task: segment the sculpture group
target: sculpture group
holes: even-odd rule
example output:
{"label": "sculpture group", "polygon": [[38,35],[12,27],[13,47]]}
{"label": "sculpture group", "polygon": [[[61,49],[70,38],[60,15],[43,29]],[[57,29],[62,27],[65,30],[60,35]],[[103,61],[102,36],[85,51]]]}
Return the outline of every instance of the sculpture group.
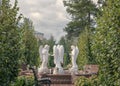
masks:
{"label": "sculpture group", "polygon": [[[55,67],[53,71],[53,74],[64,74],[64,71],[62,66],[61,66],[63,63],[64,53],[64,49],[63,45],[54,45],[53,48],[53,55],[50,56],[53,56],[54,57],[54,61]],[[41,66],[40,67],[39,69],[38,67],[38,72],[41,73],[50,73],[50,71],[47,66],[48,62],[48,59],[50,55],[49,53],[49,45],[45,45],[43,48],[42,44],[39,49],[40,58],[42,62]],[[70,54],[71,56],[72,61],[70,62],[72,62],[72,66],[69,70],[71,74],[77,74],[78,72],[78,66],[76,62],[79,51],[78,47],[73,45],[72,44],[71,49],[72,49]]]}
{"label": "sculpture group", "polygon": [[38,72],[45,73],[49,73],[49,70],[47,66],[48,62],[49,52],[49,46],[47,45],[43,46],[45,47],[41,46],[40,46],[39,50],[40,56],[42,62],[41,66],[38,70]]}

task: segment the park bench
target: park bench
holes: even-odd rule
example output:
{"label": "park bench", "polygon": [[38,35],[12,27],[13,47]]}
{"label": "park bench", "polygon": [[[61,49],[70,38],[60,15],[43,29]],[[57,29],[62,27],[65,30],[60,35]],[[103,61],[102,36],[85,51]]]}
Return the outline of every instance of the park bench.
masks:
{"label": "park bench", "polygon": [[40,77],[42,78],[38,78],[37,71],[34,67],[30,67],[31,70],[33,71],[35,83],[35,86],[45,86],[43,85],[50,86],[51,85],[51,81],[50,78],[45,77],[45,78]]}

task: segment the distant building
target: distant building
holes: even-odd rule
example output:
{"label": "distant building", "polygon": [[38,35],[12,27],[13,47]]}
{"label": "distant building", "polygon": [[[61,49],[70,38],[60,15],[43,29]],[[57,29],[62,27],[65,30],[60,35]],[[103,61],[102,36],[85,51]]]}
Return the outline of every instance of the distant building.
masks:
{"label": "distant building", "polygon": [[36,38],[38,39],[36,40],[43,40],[44,38],[44,34],[40,32],[35,31],[35,33],[34,33]]}

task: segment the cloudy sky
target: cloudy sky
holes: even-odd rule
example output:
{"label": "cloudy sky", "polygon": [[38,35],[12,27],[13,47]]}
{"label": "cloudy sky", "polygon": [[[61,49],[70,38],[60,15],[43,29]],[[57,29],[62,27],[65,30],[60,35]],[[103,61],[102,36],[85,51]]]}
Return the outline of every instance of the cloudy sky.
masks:
{"label": "cloudy sky", "polygon": [[[48,38],[51,36],[49,35],[53,35],[56,40],[59,40],[61,36],[65,35],[67,33],[63,32],[63,29],[69,21],[68,17],[69,17],[67,13],[66,12],[65,7],[63,5],[63,0],[18,0],[18,7],[20,8],[19,13],[21,13],[26,17],[31,19],[32,20],[36,31],[44,33],[44,36]],[[15,0],[11,0],[12,4],[14,1]],[[94,0],[92,1],[97,2],[97,0]]]}
{"label": "cloudy sky", "polygon": [[[68,22],[69,21],[67,17],[68,17],[67,13],[66,13],[64,5],[63,7],[63,3],[62,1],[64,0],[18,0],[18,7],[20,8],[19,13],[21,13],[26,17],[31,19],[32,20],[36,31],[44,33],[45,37],[50,37],[48,36],[53,35],[57,41],[61,36],[62,36],[66,34],[67,33],[63,32],[63,28],[65,27]],[[15,0],[11,0],[12,4],[14,1]]]}

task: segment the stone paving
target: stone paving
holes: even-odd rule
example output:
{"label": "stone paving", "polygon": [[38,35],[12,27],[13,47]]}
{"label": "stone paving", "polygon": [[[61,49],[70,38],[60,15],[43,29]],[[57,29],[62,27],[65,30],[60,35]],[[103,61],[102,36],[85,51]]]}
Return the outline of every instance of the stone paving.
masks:
{"label": "stone paving", "polygon": [[74,86],[74,84],[51,84],[51,86]]}

